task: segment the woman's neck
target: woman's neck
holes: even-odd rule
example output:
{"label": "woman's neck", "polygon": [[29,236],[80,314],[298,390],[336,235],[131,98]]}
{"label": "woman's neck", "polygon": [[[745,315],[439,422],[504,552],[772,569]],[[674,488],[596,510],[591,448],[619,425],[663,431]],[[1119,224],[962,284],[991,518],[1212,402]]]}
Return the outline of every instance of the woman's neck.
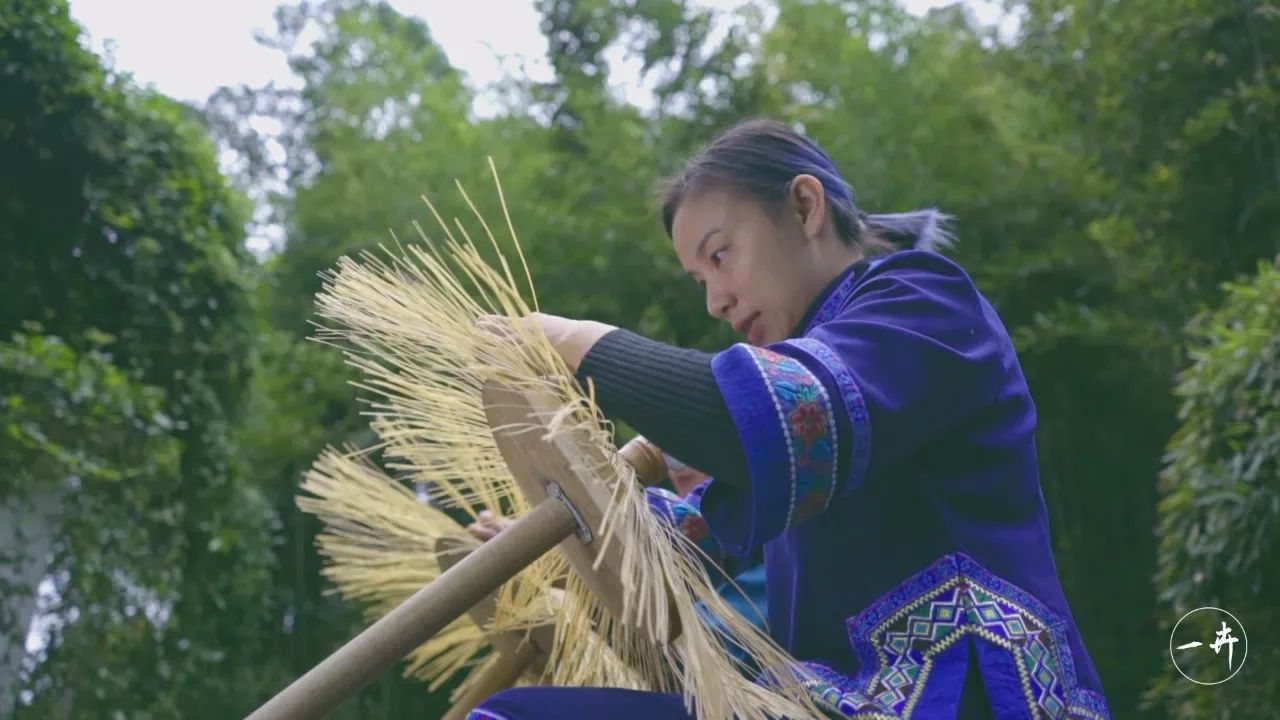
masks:
{"label": "woman's neck", "polygon": [[814,298],[818,296],[833,282],[847,271],[850,267],[865,258],[861,248],[837,241],[833,243],[827,243],[815,259],[815,285]]}

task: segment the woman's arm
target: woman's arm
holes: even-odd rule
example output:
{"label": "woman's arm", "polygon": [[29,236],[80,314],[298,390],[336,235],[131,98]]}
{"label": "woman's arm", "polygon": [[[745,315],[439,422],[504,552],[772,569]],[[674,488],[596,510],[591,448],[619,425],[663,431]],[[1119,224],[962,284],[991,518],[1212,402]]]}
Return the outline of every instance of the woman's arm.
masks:
{"label": "woman's arm", "polygon": [[606,415],[622,419],[670,455],[729,485],[745,485],[747,471],[746,454],[737,428],[730,414],[712,369],[713,355],[695,350],[679,348],[624,330],[615,329],[602,337],[587,351],[578,369],[577,378],[585,385],[589,380],[594,384],[597,402]]}
{"label": "woman's arm", "polygon": [[[583,385],[593,382],[598,403],[607,416],[620,418],[671,455],[720,479],[724,484],[744,484],[747,464],[739,432],[726,406],[712,368],[712,354],[680,348],[602,323],[535,313],[522,320],[538,327]],[[484,316],[478,323],[480,329],[500,334],[512,332],[510,319]]]}

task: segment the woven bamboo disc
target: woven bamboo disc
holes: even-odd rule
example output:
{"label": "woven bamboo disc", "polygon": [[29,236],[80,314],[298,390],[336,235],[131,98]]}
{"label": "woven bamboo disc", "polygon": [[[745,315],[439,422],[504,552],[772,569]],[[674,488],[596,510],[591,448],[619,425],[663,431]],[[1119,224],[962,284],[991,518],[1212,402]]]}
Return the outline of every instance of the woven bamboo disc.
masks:
{"label": "woven bamboo disc", "polygon": [[[605,517],[614,489],[592,477],[596,469],[609,466],[609,460],[599,448],[574,437],[572,433],[552,432],[548,421],[563,408],[563,402],[553,397],[536,393],[524,393],[496,383],[486,383],[482,401],[498,447],[530,507],[548,500],[564,502],[572,510],[579,530],[559,544],[559,550],[579,577],[614,617],[624,617],[624,597],[628,584],[624,579],[622,558],[617,544],[606,545],[601,542]],[[657,631],[660,641],[670,642],[679,635],[678,614],[668,614],[671,621],[666,628],[642,628]]]}

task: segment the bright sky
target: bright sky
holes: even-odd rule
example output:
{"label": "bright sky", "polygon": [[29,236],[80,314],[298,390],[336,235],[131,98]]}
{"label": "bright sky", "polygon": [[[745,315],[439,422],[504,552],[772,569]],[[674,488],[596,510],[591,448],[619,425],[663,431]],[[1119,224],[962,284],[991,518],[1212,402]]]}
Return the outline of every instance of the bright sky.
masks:
{"label": "bright sky", "polygon": [[[218,86],[239,84],[262,85],[274,80],[278,85],[290,85],[293,79],[281,53],[256,45],[253,32],[274,30],[273,11],[280,1],[265,0],[70,0],[71,15],[87,29],[91,47],[101,53],[105,43],[113,43],[116,68],[133,74],[137,80],[179,100],[203,102]],[[523,57],[532,78],[549,79],[549,69],[544,60],[546,44],[540,32],[533,0],[391,0],[391,4],[405,14],[423,18],[455,67],[464,71],[479,88],[516,69]],[[614,82],[631,91],[639,85],[635,66],[614,65]],[[997,3],[990,0],[968,0],[979,20],[990,22],[998,17]],[[948,4],[953,0],[903,0],[908,9],[917,13]],[[744,4],[741,0],[700,0],[703,5],[730,8]]]}
{"label": "bright sky", "polygon": [[[92,50],[110,57],[116,70],[131,73],[138,82],[180,100],[201,104],[219,87],[236,85],[294,87],[298,84],[282,53],[256,44],[255,33],[274,34],[274,11],[281,0],[70,0],[71,16],[85,28]],[[424,19],[453,66],[464,72],[479,92],[474,110],[479,116],[490,116],[497,107],[482,90],[507,75],[523,75],[542,82],[552,78],[533,0],[389,0],[390,4],[404,14]],[[616,47],[609,55],[612,85],[629,101],[643,108],[651,103],[650,87],[639,77],[640,61]],[[1015,25],[1001,14],[998,0],[965,0],[977,19],[987,25],[1002,21],[1002,33],[1011,33]],[[280,227],[269,225],[252,230],[246,246],[260,255],[283,242]],[[955,0],[900,0],[911,12],[922,14],[930,9],[951,4]],[[694,0],[700,6],[731,10],[746,4],[746,0]]]}

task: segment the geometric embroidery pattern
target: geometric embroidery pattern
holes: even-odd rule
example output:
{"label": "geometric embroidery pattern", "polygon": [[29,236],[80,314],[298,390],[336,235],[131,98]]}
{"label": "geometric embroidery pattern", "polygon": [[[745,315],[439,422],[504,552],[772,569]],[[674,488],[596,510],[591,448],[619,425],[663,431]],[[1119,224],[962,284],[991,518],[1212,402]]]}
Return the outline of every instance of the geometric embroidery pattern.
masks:
{"label": "geometric embroidery pattern", "polygon": [[[811,330],[835,318],[844,307],[849,297],[858,283],[861,273],[855,271],[850,273],[822,304],[807,325],[802,334],[807,336]],[[874,261],[871,265],[877,264]]]}
{"label": "geometric embroidery pattern", "polygon": [[[966,555],[957,553],[943,558],[846,623],[864,670],[852,680],[818,664],[805,664],[814,678],[807,683],[813,696],[836,717],[888,720],[908,720],[929,683],[936,658],[946,649],[975,635],[1006,651],[1018,673],[1021,697],[990,698],[996,704],[1022,706],[1033,718],[1105,720],[1110,715],[1102,696],[1078,686],[1063,624],[1045,607],[1025,592],[991,574]],[[998,671],[984,666],[983,673]]]}
{"label": "geometric embroidery pattern", "polygon": [[764,348],[748,347],[770,393],[786,440],[790,465],[790,498],[784,529],[813,516],[827,507],[835,491],[837,467],[836,422],[831,401],[820,380],[799,361]]}

